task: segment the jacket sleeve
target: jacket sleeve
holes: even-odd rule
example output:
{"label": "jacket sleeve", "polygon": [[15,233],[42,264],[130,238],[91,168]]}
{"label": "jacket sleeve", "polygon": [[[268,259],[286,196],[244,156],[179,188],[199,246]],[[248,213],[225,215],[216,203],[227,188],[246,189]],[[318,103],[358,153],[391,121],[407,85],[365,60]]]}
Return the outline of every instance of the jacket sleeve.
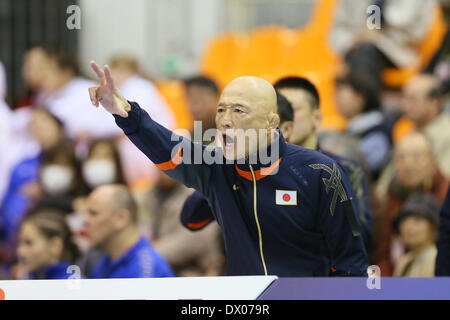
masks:
{"label": "jacket sleeve", "polygon": [[208,192],[212,172],[213,164],[209,165],[203,162],[202,160],[198,161],[198,155],[203,156],[206,147],[197,143],[193,143],[188,139],[180,136],[167,129],[153,120],[145,110],[141,109],[137,103],[130,101],[131,109],[126,118],[114,115],[116,123],[124,132],[133,143],[160,169],[177,181],[187,186],[198,190],[205,194]]}
{"label": "jacket sleeve", "polygon": [[340,167],[336,164],[332,164],[332,170],[320,170],[320,175],[318,180],[319,186],[318,206],[319,210],[318,215],[318,227],[322,233],[325,241],[329,250],[331,263],[331,276],[367,276],[368,259],[364,244],[360,232],[361,226],[358,220],[355,216],[355,211],[350,197],[351,191],[350,183],[346,175],[342,174]]}
{"label": "jacket sleeve", "polygon": [[183,206],[180,217],[182,225],[188,229],[192,231],[197,231],[202,229],[215,219],[208,201],[200,192],[196,191],[187,198]]}
{"label": "jacket sleeve", "polygon": [[450,187],[443,206],[440,213],[439,229],[437,245],[438,252],[436,260],[435,273],[436,276],[450,276]]}

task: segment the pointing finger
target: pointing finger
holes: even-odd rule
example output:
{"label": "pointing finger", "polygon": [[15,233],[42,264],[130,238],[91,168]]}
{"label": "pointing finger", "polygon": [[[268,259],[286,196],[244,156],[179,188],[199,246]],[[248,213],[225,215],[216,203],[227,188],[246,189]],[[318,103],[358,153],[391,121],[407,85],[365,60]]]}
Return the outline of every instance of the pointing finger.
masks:
{"label": "pointing finger", "polygon": [[94,61],[91,61],[90,64],[91,67],[97,75],[99,79],[101,85],[105,85],[106,83],[104,72],[101,69]]}

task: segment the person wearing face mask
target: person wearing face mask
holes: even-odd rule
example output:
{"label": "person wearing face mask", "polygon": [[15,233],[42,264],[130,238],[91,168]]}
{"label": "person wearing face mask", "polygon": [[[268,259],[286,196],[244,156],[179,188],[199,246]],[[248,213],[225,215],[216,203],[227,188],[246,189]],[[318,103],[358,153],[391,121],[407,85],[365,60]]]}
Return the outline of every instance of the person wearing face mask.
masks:
{"label": "person wearing face mask", "polygon": [[17,249],[18,265],[16,277],[27,279],[67,279],[73,274],[67,268],[75,262],[79,254],[79,250],[72,240],[72,234],[65,220],[65,214],[57,209],[51,208],[40,208],[38,207],[29,212],[24,218],[21,224],[19,234],[19,241]]}
{"label": "person wearing face mask", "polygon": [[114,141],[105,139],[100,139],[91,143],[87,156],[82,165],[82,175],[89,188],[94,189],[94,188],[104,184],[125,184],[125,181],[123,177],[122,165],[119,153]]}
{"label": "person wearing face mask", "polygon": [[40,174],[40,183],[44,199],[48,202],[52,202],[67,207],[71,207],[74,199],[87,193],[87,189],[81,177],[81,172],[80,165],[75,155],[73,147],[67,143],[61,143],[48,150],[43,154],[41,167],[39,172]]}
{"label": "person wearing face mask", "polygon": [[0,217],[4,230],[1,242],[7,247],[12,245],[14,236],[17,232],[18,226],[23,215],[33,202],[41,196],[40,189],[38,185],[39,175],[39,169],[42,161],[43,155],[64,140],[63,125],[60,120],[45,110],[40,109],[33,111],[29,127],[32,135],[39,144],[41,150],[33,157],[24,159],[15,165],[11,173],[5,195],[0,206]]}

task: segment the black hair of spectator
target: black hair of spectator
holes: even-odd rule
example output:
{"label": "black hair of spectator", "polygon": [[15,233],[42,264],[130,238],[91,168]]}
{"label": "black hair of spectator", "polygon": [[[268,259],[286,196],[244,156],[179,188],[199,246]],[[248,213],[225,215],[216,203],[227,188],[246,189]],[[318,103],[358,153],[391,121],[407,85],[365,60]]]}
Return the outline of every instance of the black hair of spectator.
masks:
{"label": "black hair of spectator", "polygon": [[114,141],[115,140],[103,138],[105,139],[99,139],[95,140],[90,144],[87,156],[87,160],[91,157],[94,150],[97,146],[101,144],[105,144],[109,145],[112,150],[113,154],[114,162],[116,166],[116,179],[115,183],[125,185],[126,183],[124,178],[123,169],[121,158],[119,152],[119,151]]}
{"label": "black hair of spectator", "polygon": [[47,55],[50,59],[54,59],[60,69],[65,70],[71,70],[74,74],[75,75],[79,75],[79,66],[76,58],[75,55],[69,52],[61,50],[61,49],[50,47],[45,47],[44,50]]}
{"label": "black hair of spectator", "polygon": [[403,221],[410,216],[420,218],[427,220],[433,228],[437,230],[439,222],[439,212],[442,205],[430,194],[422,192],[417,192],[411,195],[410,195],[398,214],[394,219],[392,223],[393,228],[395,233],[399,234],[400,227]]}
{"label": "black hair of spectator", "polygon": [[61,258],[61,261],[71,262],[75,262],[80,255],[79,247],[74,242],[72,233],[66,221],[66,213],[59,208],[47,206],[37,206],[28,210],[21,223],[21,225],[27,222],[31,223],[36,226],[41,234],[48,239],[59,237],[63,242],[63,250]]}
{"label": "black hair of spectator", "polygon": [[287,100],[285,96],[280,93],[280,92],[276,91],[277,99],[277,108],[280,119],[280,125],[287,121],[293,121],[294,115],[293,109],[291,103]]}
{"label": "black hair of spectator", "polygon": [[81,165],[76,156],[73,144],[70,141],[65,140],[52,147],[47,150],[43,150],[42,157],[41,167],[63,160],[67,161],[67,164],[73,168],[74,172],[74,179],[70,193],[71,196],[81,196],[87,194],[87,187],[82,178],[81,169]]}
{"label": "black hair of spectator", "polygon": [[217,85],[214,80],[205,76],[199,76],[201,75],[197,76],[196,76],[185,79],[184,82],[185,88],[188,89],[192,86],[197,86],[207,88],[214,92],[217,95],[219,93],[219,89]]}
{"label": "black hair of spectator", "polygon": [[282,78],[275,83],[274,86],[275,89],[278,90],[285,88],[301,89],[309,93],[310,97],[310,105],[311,109],[318,109],[320,104],[320,97],[318,91],[316,87],[312,82],[305,78],[302,77],[292,76]]}
{"label": "black hair of spectator", "polygon": [[367,112],[375,110],[379,110],[381,102],[380,101],[380,89],[373,77],[367,74],[359,72],[352,71],[345,76],[336,80],[336,86],[348,86],[357,93],[364,97],[365,103],[363,108],[363,112]]}

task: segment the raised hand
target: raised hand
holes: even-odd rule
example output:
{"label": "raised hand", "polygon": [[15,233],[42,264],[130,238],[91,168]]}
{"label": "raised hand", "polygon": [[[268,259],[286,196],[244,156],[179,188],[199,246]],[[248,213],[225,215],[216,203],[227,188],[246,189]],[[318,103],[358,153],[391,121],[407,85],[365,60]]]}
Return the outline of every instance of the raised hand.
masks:
{"label": "raised hand", "polygon": [[89,93],[91,101],[94,106],[98,107],[100,103],[106,110],[112,114],[116,114],[125,117],[129,116],[127,112],[131,110],[131,107],[127,100],[122,96],[115,85],[113,80],[111,76],[111,72],[108,66],[105,65],[103,71],[93,60],[89,63],[91,67],[97,75],[99,82],[99,86],[89,87]]}

